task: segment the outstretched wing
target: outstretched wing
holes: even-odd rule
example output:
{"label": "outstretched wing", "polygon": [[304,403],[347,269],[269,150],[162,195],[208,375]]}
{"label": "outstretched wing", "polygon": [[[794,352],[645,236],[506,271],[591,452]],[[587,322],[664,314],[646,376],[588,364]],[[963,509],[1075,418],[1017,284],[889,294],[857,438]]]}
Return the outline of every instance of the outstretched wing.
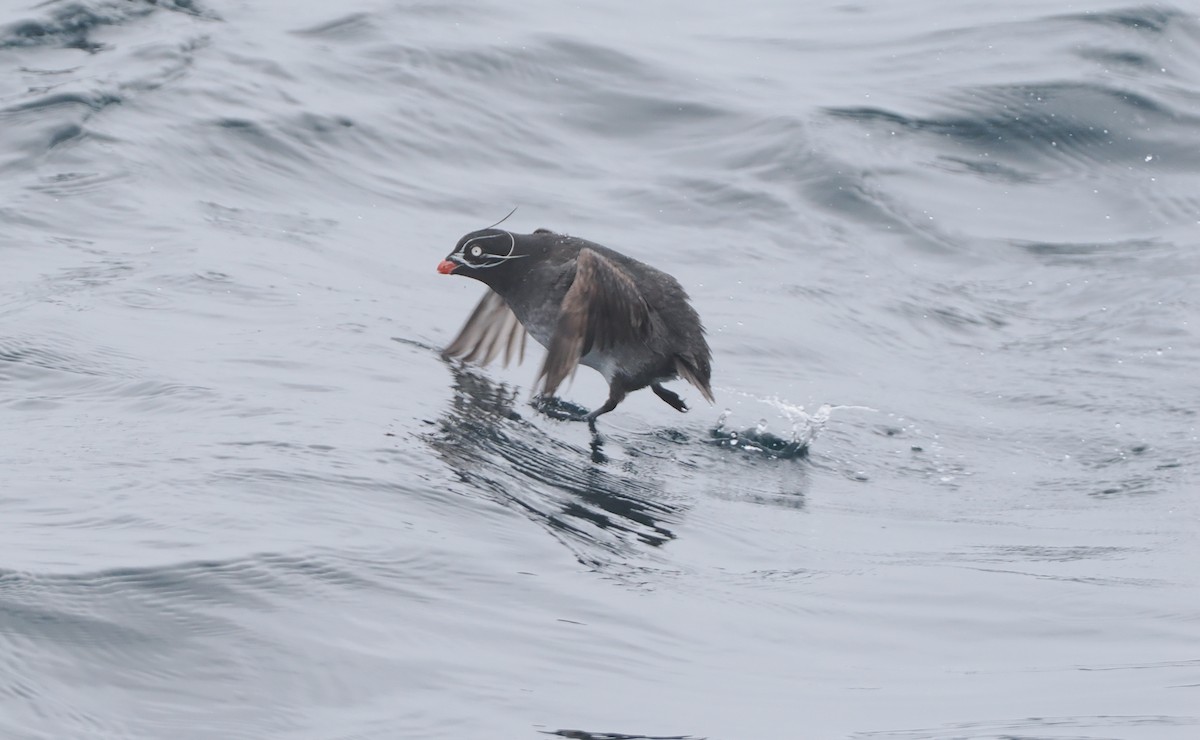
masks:
{"label": "outstretched wing", "polygon": [[503,349],[504,355],[503,363],[506,367],[515,354],[519,365],[523,360],[527,334],[523,326],[503,298],[493,290],[488,289],[454,340],[443,350],[442,355],[448,358],[460,357],[463,361],[487,366]]}
{"label": "outstretched wing", "polygon": [[586,247],[579,252],[575,277],[563,300],[559,319],[547,349],[547,354],[537,380],[544,381],[543,392],[552,396],[564,379],[573,372],[582,357],[593,349],[602,350],[618,345],[639,341],[646,337],[650,329],[650,309],[633,280],[609,259]]}

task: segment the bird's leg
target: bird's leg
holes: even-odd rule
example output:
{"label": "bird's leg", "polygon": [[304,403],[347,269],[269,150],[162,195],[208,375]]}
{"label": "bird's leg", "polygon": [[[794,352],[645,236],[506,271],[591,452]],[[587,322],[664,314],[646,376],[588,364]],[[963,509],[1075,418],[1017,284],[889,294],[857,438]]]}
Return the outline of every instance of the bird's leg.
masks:
{"label": "bird's leg", "polygon": [[658,397],[678,411],[684,413],[688,412],[689,408],[679,395],[665,388],[660,383],[652,383],[651,387],[653,391]]}
{"label": "bird's leg", "polygon": [[610,393],[608,398],[604,405],[588,414],[585,418],[589,423],[589,427],[594,430],[595,426],[595,419],[599,416],[613,410],[626,397],[626,391],[615,384],[610,386]]}

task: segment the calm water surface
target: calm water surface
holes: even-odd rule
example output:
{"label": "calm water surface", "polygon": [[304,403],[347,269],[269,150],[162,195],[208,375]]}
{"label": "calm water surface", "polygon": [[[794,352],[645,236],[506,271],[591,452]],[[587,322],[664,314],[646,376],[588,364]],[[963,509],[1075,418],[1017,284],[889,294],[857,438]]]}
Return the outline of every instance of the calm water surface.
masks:
{"label": "calm water surface", "polygon": [[[5,0],[0,14],[0,738],[357,738],[637,737],[927,739],[1200,737],[1200,290],[1200,15],[1190,3],[1057,2],[723,3],[257,2],[217,0]],[[718,403],[680,415],[644,391],[602,419],[599,444],[580,425],[549,420],[528,406],[538,352],[521,367],[472,369],[438,359],[481,293],[481,285],[433,269],[462,234],[493,222],[518,204],[511,229],[552,228],[598,241],[673,272],[687,288],[711,333]],[[584,369],[565,395],[589,407],[605,397],[600,377]],[[786,445],[796,435],[816,435],[805,455]]]}

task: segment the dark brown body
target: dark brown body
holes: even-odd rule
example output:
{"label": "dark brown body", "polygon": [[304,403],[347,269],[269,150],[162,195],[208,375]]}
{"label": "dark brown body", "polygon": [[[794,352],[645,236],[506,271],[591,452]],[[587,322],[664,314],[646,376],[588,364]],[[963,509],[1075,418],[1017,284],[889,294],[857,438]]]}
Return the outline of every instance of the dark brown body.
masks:
{"label": "dark brown body", "polygon": [[658,396],[678,410],[688,410],[681,398],[660,384],[680,376],[689,381],[711,402],[711,355],[700,320],[682,286],[671,276],[651,266],[590,241],[541,230],[528,234],[513,234],[496,228],[467,234],[439,268],[443,273],[461,274],[480,280],[491,288],[454,341],[445,349],[445,355],[486,364],[503,350],[506,363],[515,353],[523,356],[525,330],[547,349],[547,357],[538,378],[549,397],[579,363],[599,371],[611,387],[606,404],[586,417],[590,420],[613,409],[631,391],[650,386]]}

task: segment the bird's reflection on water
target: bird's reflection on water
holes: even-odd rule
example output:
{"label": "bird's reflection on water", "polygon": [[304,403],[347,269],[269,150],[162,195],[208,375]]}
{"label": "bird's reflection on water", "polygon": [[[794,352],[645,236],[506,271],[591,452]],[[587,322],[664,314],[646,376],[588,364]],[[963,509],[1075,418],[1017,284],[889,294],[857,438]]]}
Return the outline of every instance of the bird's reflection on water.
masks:
{"label": "bird's reflection on water", "polygon": [[519,392],[504,385],[497,385],[461,363],[447,362],[453,376],[454,399],[436,423],[436,430],[425,435],[425,440],[472,491],[478,492],[536,521],[574,550],[581,561],[594,562],[597,545],[614,553],[626,554],[636,543],[658,547],[676,537],[667,525],[678,518],[679,508],[665,502],[653,470],[631,469],[631,463],[611,467],[604,464],[603,441],[599,435],[592,435],[591,450],[581,449],[548,434],[519,412],[536,413],[519,400]]}

